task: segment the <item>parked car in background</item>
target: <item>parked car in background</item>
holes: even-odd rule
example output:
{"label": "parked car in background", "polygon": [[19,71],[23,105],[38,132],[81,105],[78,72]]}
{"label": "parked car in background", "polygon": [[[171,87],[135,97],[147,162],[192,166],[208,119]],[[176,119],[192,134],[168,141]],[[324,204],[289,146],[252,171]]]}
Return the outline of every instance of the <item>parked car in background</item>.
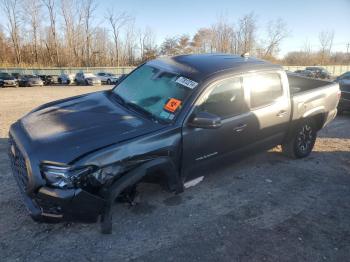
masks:
{"label": "parked car in background", "polygon": [[18,82],[17,79],[10,75],[11,74],[5,73],[0,73],[0,87],[16,87],[18,86]]}
{"label": "parked car in background", "polygon": [[5,72],[0,72],[0,79],[3,77],[10,77],[11,75],[9,73]]}
{"label": "parked car in background", "polygon": [[297,70],[293,73],[295,73],[299,75],[300,75],[307,77],[315,77],[315,75],[312,71],[306,70]]}
{"label": "parked car in background", "polygon": [[64,73],[59,76],[58,77],[58,83],[61,84],[69,85],[74,83],[75,78],[75,74],[68,74]]}
{"label": "parked car in background", "polygon": [[340,87],[341,92],[341,96],[340,101],[338,106],[338,110],[340,114],[344,111],[350,111],[350,71],[338,76],[335,80],[335,82],[338,82]]}
{"label": "parked car in background", "polygon": [[39,76],[44,83],[44,85],[53,85],[58,84],[58,75],[41,75]]}
{"label": "parked car in background", "polygon": [[325,68],[321,67],[306,67],[305,71],[306,70],[311,71],[314,75],[315,78],[326,79],[331,79],[331,75]]}
{"label": "parked car in background", "polygon": [[97,77],[100,79],[103,84],[107,84],[109,85],[114,84],[118,81],[119,77],[116,75],[111,73],[99,72],[101,73],[97,73]]}
{"label": "parked car in background", "polygon": [[20,76],[19,81],[18,79],[19,86],[24,87],[42,86],[44,85],[44,83],[40,77],[35,75],[23,75],[25,76]]}
{"label": "parked car in background", "polygon": [[120,82],[124,80],[128,75],[129,74],[124,74],[120,75],[115,83],[116,85]]}
{"label": "parked car in background", "polygon": [[101,80],[95,75],[91,73],[86,73],[80,72],[76,74],[75,79],[76,84],[81,85],[101,85]]}
{"label": "parked car in background", "polygon": [[21,75],[20,73],[14,72],[15,73],[11,73],[11,77],[12,76],[18,80]]}
{"label": "parked car in background", "polygon": [[[186,188],[186,182],[203,179],[203,175],[208,168],[217,168],[223,164],[223,159],[232,164],[232,159],[282,144],[282,151],[291,158],[303,158],[311,154],[318,132],[336,117],[340,91],[338,83],[302,77],[295,74],[286,74],[282,67],[259,59],[229,55],[206,54],[202,55],[186,55],[152,60],[140,66],[125,78],[113,89],[68,98],[40,106],[11,126],[9,137],[10,148],[9,153],[13,173],[32,218],[36,220],[50,220],[90,219],[95,222],[101,214],[102,233],[112,233],[112,205],[119,196],[133,199],[136,185],[142,180],[152,178],[156,182],[163,181],[170,191],[181,192]],[[154,175],[160,178],[156,181]]]}

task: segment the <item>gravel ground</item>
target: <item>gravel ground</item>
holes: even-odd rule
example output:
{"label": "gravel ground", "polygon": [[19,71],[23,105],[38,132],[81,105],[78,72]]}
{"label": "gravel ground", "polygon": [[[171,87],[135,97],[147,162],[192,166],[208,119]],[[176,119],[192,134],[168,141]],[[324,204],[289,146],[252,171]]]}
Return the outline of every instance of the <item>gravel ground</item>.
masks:
{"label": "gravel ground", "polygon": [[131,207],[126,204],[116,204],[113,211],[113,235],[100,235],[98,224],[63,223],[57,224],[38,224],[32,221],[27,214],[16,186],[11,174],[6,153],[8,128],[11,123],[33,108],[45,102],[82,93],[96,91],[106,87],[53,87],[45,88],[0,89],[0,116],[1,127],[0,138],[0,261],[112,261],[226,261],[349,261],[350,243],[350,115],[340,116],[320,133],[314,151],[308,158],[300,160],[291,160],[281,155],[279,148],[257,154],[216,171],[211,171],[199,185],[188,189],[180,195],[173,195],[164,191],[158,186],[147,184],[140,185],[141,204]]}

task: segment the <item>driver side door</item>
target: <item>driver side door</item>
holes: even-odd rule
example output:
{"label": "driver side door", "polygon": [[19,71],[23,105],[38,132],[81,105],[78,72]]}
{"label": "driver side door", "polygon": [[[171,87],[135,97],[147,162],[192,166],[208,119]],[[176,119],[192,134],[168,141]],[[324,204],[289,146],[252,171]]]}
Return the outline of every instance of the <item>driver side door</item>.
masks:
{"label": "driver side door", "polygon": [[210,166],[214,166],[218,164],[217,160],[231,152],[239,150],[246,146],[254,135],[254,132],[257,128],[257,121],[253,114],[250,113],[247,105],[246,98],[242,84],[242,77],[238,76],[218,81],[210,85],[197,100],[192,113],[190,114],[189,121],[200,112],[206,112],[221,118],[221,126],[217,128],[205,128],[193,127],[187,123],[183,126],[183,156],[182,161],[183,174],[187,181],[203,175],[201,174]]}

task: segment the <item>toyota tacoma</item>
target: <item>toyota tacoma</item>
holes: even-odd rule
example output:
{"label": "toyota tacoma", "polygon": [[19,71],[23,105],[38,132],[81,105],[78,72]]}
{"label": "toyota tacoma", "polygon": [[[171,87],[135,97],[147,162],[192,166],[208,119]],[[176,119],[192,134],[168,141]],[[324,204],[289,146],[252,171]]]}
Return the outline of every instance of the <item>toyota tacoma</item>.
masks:
{"label": "toyota tacoma", "polygon": [[245,153],[266,150],[281,144],[284,153],[293,158],[302,158],[308,156],[313,148],[318,131],[335,118],[340,95],[338,83],[302,77],[295,74],[287,74],[281,66],[244,55],[238,56],[223,54],[203,54],[159,58],[143,64],[126,76],[111,90],[86,94],[48,103],[35,109],[13,124],[9,132],[9,157],[11,161],[13,174],[18,184],[28,210],[33,219],[41,221],[81,220],[96,221],[100,218],[102,233],[110,233],[112,229],[111,207],[117,198],[124,197],[131,200],[135,193],[135,186],[142,181],[160,181],[172,192],[179,193],[184,190],[186,183],[202,177],[207,167],[219,167],[219,160],[226,159],[230,161]]}

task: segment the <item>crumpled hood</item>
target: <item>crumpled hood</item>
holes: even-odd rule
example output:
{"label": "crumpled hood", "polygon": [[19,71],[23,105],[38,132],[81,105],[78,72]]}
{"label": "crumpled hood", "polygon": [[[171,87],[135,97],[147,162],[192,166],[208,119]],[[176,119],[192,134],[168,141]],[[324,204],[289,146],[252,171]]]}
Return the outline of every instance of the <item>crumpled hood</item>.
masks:
{"label": "crumpled hood", "polygon": [[40,107],[27,115],[20,120],[21,125],[27,135],[32,153],[36,154],[36,158],[43,160],[68,163],[83,155],[101,148],[153,132],[162,128],[163,126],[140,116],[136,113],[128,110],[113,100],[111,91],[94,93],[48,104]]}

